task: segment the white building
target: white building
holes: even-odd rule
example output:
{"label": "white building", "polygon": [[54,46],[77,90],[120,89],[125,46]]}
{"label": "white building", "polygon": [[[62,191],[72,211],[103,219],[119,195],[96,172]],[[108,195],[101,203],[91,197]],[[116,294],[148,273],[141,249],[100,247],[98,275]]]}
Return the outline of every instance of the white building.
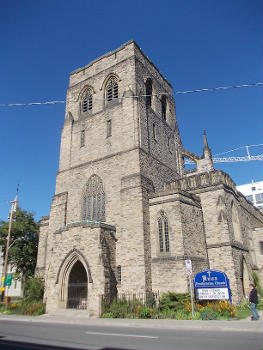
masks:
{"label": "white building", "polygon": [[[23,295],[22,284],[20,280],[19,279],[15,279],[13,278],[11,285],[11,286],[6,287],[6,290],[5,295],[11,297],[22,297]],[[2,288],[2,284],[3,272],[4,259],[3,256],[2,251],[0,249],[0,276],[2,277],[1,280],[1,286]],[[7,268],[7,273],[13,273],[13,277],[14,276],[15,268],[11,268],[9,264]]]}
{"label": "white building", "polygon": [[254,204],[254,206],[260,209],[263,208],[263,181],[255,182],[254,183],[253,179],[251,183],[238,186],[237,185],[237,190],[241,192],[250,202]]}

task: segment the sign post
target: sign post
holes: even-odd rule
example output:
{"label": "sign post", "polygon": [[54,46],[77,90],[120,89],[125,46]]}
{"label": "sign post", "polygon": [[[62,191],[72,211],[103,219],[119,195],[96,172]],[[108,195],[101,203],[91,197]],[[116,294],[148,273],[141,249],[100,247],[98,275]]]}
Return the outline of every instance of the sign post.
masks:
{"label": "sign post", "polygon": [[187,274],[188,274],[190,289],[191,305],[192,313],[192,317],[194,317],[194,313],[193,300],[192,283],[191,274],[192,276],[192,265],[191,260],[185,260],[185,265]]}

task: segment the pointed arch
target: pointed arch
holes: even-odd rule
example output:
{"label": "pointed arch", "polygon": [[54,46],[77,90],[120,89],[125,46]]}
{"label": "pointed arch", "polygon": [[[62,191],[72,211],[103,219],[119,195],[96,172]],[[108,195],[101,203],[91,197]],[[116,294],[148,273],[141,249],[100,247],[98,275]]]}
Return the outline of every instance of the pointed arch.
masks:
{"label": "pointed arch", "polygon": [[64,274],[66,270],[74,265],[77,260],[80,260],[85,268],[87,272],[88,277],[88,281],[89,283],[93,283],[93,281],[89,265],[87,260],[83,254],[78,250],[74,248],[75,249],[70,250],[64,258],[61,264],[60,265],[57,275],[56,281],[56,285],[61,280],[62,274]]}
{"label": "pointed arch", "polygon": [[82,90],[79,96],[80,105],[80,109],[81,113],[91,112],[93,107],[93,97],[94,91],[92,87],[90,86],[85,86]]}
{"label": "pointed arch", "polygon": [[104,190],[103,183],[100,177],[95,174],[93,174],[88,180],[85,186],[82,202],[82,220],[87,220],[99,222],[105,222],[105,194]]}
{"label": "pointed arch", "polygon": [[86,272],[87,276],[87,283],[91,283],[93,282],[91,274],[90,268],[86,259],[82,253],[79,250],[73,249],[66,255],[61,264],[58,271],[57,276],[56,284],[59,284],[60,290],[59,289],[60,302],[66,302],[68,297],[68,285],[71,271],[74,266],[77,262],[80,262],[83,266]]}
{"label": "pointed arch", "polygon": [[110,73],[105,79],[102,85],[101,90],[105,91],[104,92],[104,98],[105,104],[109,103],[113,101],[118,101],[120,95],[119,88],[119,82],[121,81],[117,74],[113,73]]}

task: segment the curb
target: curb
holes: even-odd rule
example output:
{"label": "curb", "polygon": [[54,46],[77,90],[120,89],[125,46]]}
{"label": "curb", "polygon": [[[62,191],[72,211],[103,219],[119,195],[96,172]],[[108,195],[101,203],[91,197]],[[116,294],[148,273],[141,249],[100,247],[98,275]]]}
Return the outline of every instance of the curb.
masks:
{"label": "curb", "polygon": [[183,321],[177,320],[160,320],[122,319],[100,319],[92,318],[74,317],[76,318],[59,317],[55,315],[50,315],[46,314],[40,316],[0,315],[0,321],[41,323],[60,324],[65,324],[93,326],[115,327],[126,328],[126,327],[154,329],[158,328],[179,330],[186,329],[190,329],[193,331],[203,330],[210,331],[220,331],[242,332],[263,333],[262,320],[258,322],[251,322],[250,320],[240,321],[233,320],[229,321],[195,321],[187,320]]}

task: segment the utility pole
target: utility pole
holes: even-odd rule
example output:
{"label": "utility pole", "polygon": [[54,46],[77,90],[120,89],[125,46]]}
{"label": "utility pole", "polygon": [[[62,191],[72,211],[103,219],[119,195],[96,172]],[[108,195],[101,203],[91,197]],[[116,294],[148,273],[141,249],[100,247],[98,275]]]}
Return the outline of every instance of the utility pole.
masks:
{"label": "utility pole", "polygon": [[4,264],[3,272],[4,282],[2,294],[1,298],[2,302],[4,300],[5,292],[5,286],[7,274],[8,258],[9,249],[11,233],[12,224],[13,214],[16,210],[18,201],[18,197],[16,193],[16,195],[15,200],[10,202],[11,206],[11,209],[9,217],[8,235],[7,236],[6,248]]}

